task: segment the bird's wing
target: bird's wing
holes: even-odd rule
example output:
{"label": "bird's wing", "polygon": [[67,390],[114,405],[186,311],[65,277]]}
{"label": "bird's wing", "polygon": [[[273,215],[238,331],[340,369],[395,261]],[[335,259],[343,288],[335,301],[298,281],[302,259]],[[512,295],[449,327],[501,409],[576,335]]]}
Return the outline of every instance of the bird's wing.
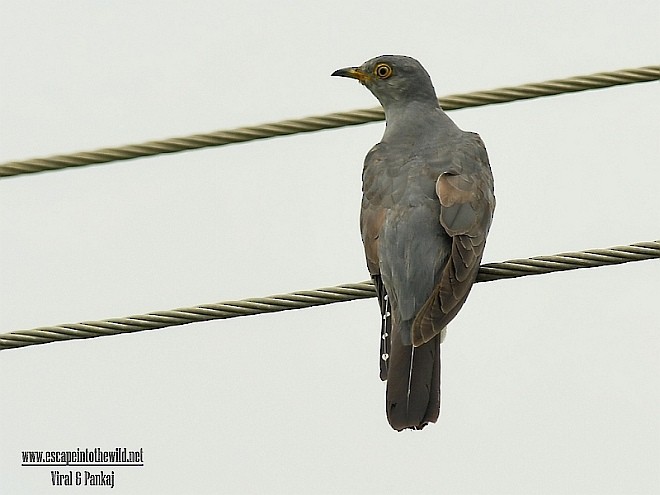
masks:
{"label": "bird's wing", "polygon": [[360,227],[368,269],[374,283],[381,313],[381,335],[379,361],[380,365],[380,380],[387,380],[390,348],[392,318],[389,298],[380,274],[379,257],[379,240],[386,214],[386,209],[378,195],[380,174],[374,172],[379,166],[383,159],[382,154],[378,151],[381,146],[375,145],[365,158],[363,177],[363,197],[360,218]]}
{"label": "bird's wing", "polygon": [[412,334],[413,345],[418,346],[427,342],[440,332],[461,308],[476,278],[483,252],[495,205],[492,176],[485,147],[479,136],[473,133],[467,133],[465,142],[454,153],[451,170],[441,173],[436,182],[436,193],[440,202],[440,224],[451,238],[451,252],[438,283],[431,296],[420,310],[413,323]]}

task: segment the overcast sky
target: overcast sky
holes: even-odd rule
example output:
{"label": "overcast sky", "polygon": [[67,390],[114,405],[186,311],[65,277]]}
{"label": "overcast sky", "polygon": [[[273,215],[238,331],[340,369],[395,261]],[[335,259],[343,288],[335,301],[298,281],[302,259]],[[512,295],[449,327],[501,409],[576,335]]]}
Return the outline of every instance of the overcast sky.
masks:
{"label": "overcast sky", "polygon": [[[0,493],[108,493],[99,487],[53,487],[48,467],[20,467],[23,450],[144,449],[144,467],[115,467],[115,493],[258,493],[647,494],[660,492],[660,304],[660,261],[646,262],[479,284],[451,326],[442,349],[442,411],[439,421],[420,432],[391,430],[384,415],[384,384],[378,379],[379,311],[374,299],[282,313],[216,321],[133,334],[42,345],[0,352]],[[386,53],[409,54],[424,63],[440,96],[658,63],[658,0],[521,2],[447,1],[300,2],[0,1],[0,162],[93,149],[377,105],[371,94],[353,81],[329,77],[334,70]],[[0,180],[0,332],[114,317],[367,280],[358,226],[363,156],[382,135],[384,123],[375,124]],[[460,127],[480,133],[490,153],[498,204],[483,262],[660,239],[659,83],[646,83],[451,112]]]}

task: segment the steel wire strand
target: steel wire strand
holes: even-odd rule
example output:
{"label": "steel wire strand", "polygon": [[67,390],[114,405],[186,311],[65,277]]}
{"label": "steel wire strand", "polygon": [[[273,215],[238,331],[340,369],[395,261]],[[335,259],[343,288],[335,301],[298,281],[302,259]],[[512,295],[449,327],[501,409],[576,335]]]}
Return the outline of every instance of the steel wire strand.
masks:
{"label": "steel wire strand", "polygon": [[[65,340],[88,338],[162,328],[197,322],[297,309],[359,299],[375,297],[375,291],[370,281],[258,298],[207,304],[128,317],[36,328],[0,334],[0,350]],[[660,258],[660,240],[608,248],[564,253],[548,256],[539,256],[526,259],[517,259],[481,265],[476,282],[481,282],[554,272]]]}
{"label": "steel wire strand", "polygon": [[[267,138],[348,126],[383,120],[384,116],[382,108],[378,107],[264,124],[161,140],[84,152],[18,161],[12,161],[0,164],[0,177],[6,177],[51,170],[89,165],[183,151]],[[445,110],[450,110],[487,105],[615,86],[656,80],[660,79],[660,65],[593,74],[464,94],[449,95],[438,99]]]}

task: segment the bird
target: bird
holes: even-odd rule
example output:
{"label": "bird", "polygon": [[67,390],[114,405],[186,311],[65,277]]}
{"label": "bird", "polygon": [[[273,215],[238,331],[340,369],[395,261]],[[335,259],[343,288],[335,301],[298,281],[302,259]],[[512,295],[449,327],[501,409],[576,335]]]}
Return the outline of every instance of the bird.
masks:
{"label": "bird", "polygon": [[384,110],[386,123],[382,140],[367,153],[363,163],[360,226],[367,267],[373,281],[381,310],[380,379],[386,382],[386,416],[393,430],[420,430],[430,423],[436,423],[440,413],[440,345],[444,339],[447,325],[461,309],[476,279],[495,208],[494,181],[485,145],[478,134],[461,130],[441,109],[430,75],[415,58],[399,55],[382,55],[364,62],[361,66],[338,69],[331,75],[356,79],[378,99]]}

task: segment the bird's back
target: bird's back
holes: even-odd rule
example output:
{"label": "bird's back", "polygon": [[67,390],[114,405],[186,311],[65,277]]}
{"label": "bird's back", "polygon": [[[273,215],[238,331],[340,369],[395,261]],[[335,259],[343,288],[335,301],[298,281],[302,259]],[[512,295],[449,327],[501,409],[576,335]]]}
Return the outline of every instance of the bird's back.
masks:
{"label": "bird's back", "polygon": [[401,321],[414,319],[439,282],[450,255],[453,240],[440,223],[441,206],[436,191],[437,180],[444,173],[463,173],[469,169],[482,167],[480,155],[480,140],[474,133],[452,131],[451,139],[441,135],[433,142],[394,143],[382,142],[375,146],[366,157],[363,174],[363,194],[361,218],[361,227],[370,273],[381,275],[392,300],[393,309]]}

